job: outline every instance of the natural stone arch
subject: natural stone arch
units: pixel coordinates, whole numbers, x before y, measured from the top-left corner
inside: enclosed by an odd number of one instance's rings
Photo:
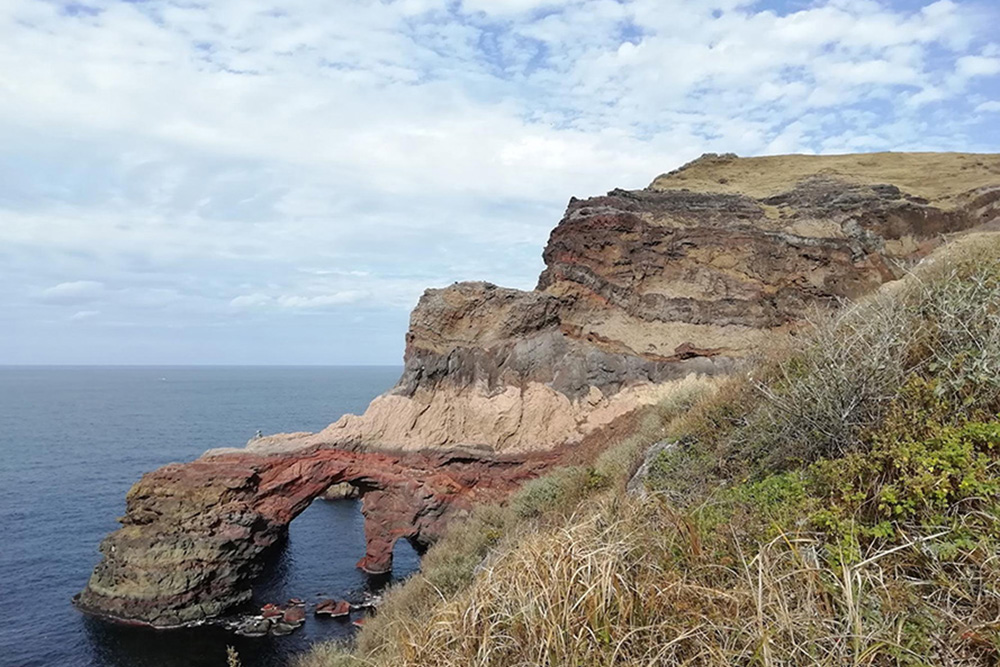
[[[553,453],[506,457],[474,452],[411,452],[355,451],[318,446],[283,454],[232,452],[206,456],[187,464],[171,464],[144,476],[129,492],[121,528],[101,542],[103,557],[77,601],[82,610],[119,620],[168,627],[213,617],[250,600],[252,586],[263,569],[266,551],[285,535],[290,522],[333,483],[348,482],[360,487],[367,550],[357,565],[371,574],[391,571],[393,546],[402,537],[424,548],[440,537],[449,518],[478,501],[501,499],[525,480],[538,475],[553,462]]]

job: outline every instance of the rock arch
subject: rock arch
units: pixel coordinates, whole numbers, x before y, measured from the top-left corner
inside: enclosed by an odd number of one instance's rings
[[[266,551],[284,536],[289,523],[332,484],[346,481],[360,488],[365,525],[366,552],[357,565],[372,574],[391,571],[393,546],[401,537],[425,548],[441,535],[446,521],[475,502],[500,499],[527,479],[535,477],[552,463],[553,454],[506,456],[464,451],[412,452],[356,451],[319,446],[284,454],[256,454],[245,451],[208,454],[187,464],[170,464],[144,476],[128,493],[126,514],[120,520],[122,527],[101,542],[102,559],[75,603],[85,611],[117,620],[168,628],[213,617],[250,600],[252,585],[263,569]]]

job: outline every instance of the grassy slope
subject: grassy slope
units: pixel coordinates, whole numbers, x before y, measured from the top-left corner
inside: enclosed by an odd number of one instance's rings
[[[747,195],[759,199],[781,194],[806,177],[822,174],[835,177],[857,184],[892,183],[911,195],[922,197],[946,209],[959,204],[961,195],[980,187],[996,185],[1000,176],[1000,154],[930,153],[872,153],[825,156],[791,155],[750,158],[706,157],[695,161],[678,170],[657,177],[649,187],[654,190],[688,189],[692,191]]]
[[[593,466],[561,470],[528,486],[506,507],[482,508],[427,554],[422,574],[392,592],[378,617],[363,630],[354,654],[330,644],[302,658],[301,667],[344,665],[701,665],[992,665],[1000,658],[1000,476],[1000,239],[970,236],[899,285],[842,314],[791,349],[783,350],[693,405],[697,391],[648,412],[638,430],[612,448]],[[623,487],[647,444],[665,439],[670,445],[652,461],[644,494],[624,494]]]

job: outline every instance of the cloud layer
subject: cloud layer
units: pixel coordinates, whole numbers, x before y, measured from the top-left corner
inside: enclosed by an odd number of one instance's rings
[[[210,3],[9,0],[0,14],[0,299],[0,363],[397,363],[408,311],[424,288],[471,278],[530,288],[540,269],[540,251],[567,198],[645,185],[655,176],[708,150],[750,154],[910,149],[992,151],[1000,149],[1000,49],[992,29],[1000,19],[995,3],[848,0],[749,2],[738,0],[493,0],[299,1],[222,0]]]

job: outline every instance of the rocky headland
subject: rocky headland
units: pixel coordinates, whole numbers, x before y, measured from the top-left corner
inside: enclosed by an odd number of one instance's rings
[[[709,155],[660,177],[644,190],[615,190],[604,196],[572,200],[544,250],[545,268],[534,291],[511,290],[484,283],[462,283],[425,292],[412,315],[406,341],[405,370],[396,387],[374,400],[363,416],[346,416],[319,433],[285,434],[256,439],[245,448],[212,450],[193,463],[170,465],[146,475],[130,490],[122,527],[102,543],[103,558],[77,602],[82,609],[111,618],[167,627],[213,617],[247,600],[268,548],[278,543],[291,519],[334,484],[349,483],[361,494],[366,523],[367,552],[358,565],[373,573],[390,569],[392,544],[401,537],[426,546],[439,536],[450,518],[483,500],[501,500],[523,482],[562,462],[577,459],[588,437],[643,406],[660,401],[689,376],[726,374],[755,350],[803,327],[816,312],[833,309],[902,276],[910,266],[954,235],[996,227],[1000,218],[1000,157],[956,154],[876,154],[828,157],[788,156],[761,158]]]
[[[122,527],[101,543],[103,558],[77,602],[79,608],[102,616],[161,627],[172,627],[210,618],[250,600],[251,584],[262,570],[266,550],[279,543],[292,519],[333,484],[350,483],[362,494],[367,550],[357,565],[372,574],[390,571],[393,545],[400,538],[409,539],[419,547],[437,540],[452,514],[469,509],[473,503],[501,499],[527,479],[537,476],[551,464],[551,455],[540,453],[514,459],[487,453],[452,450],[395,453],[314,447],[291,454],[246,454],[237,452],[206,456],[188,464],[170,464],[144,476],[128,493]]]

